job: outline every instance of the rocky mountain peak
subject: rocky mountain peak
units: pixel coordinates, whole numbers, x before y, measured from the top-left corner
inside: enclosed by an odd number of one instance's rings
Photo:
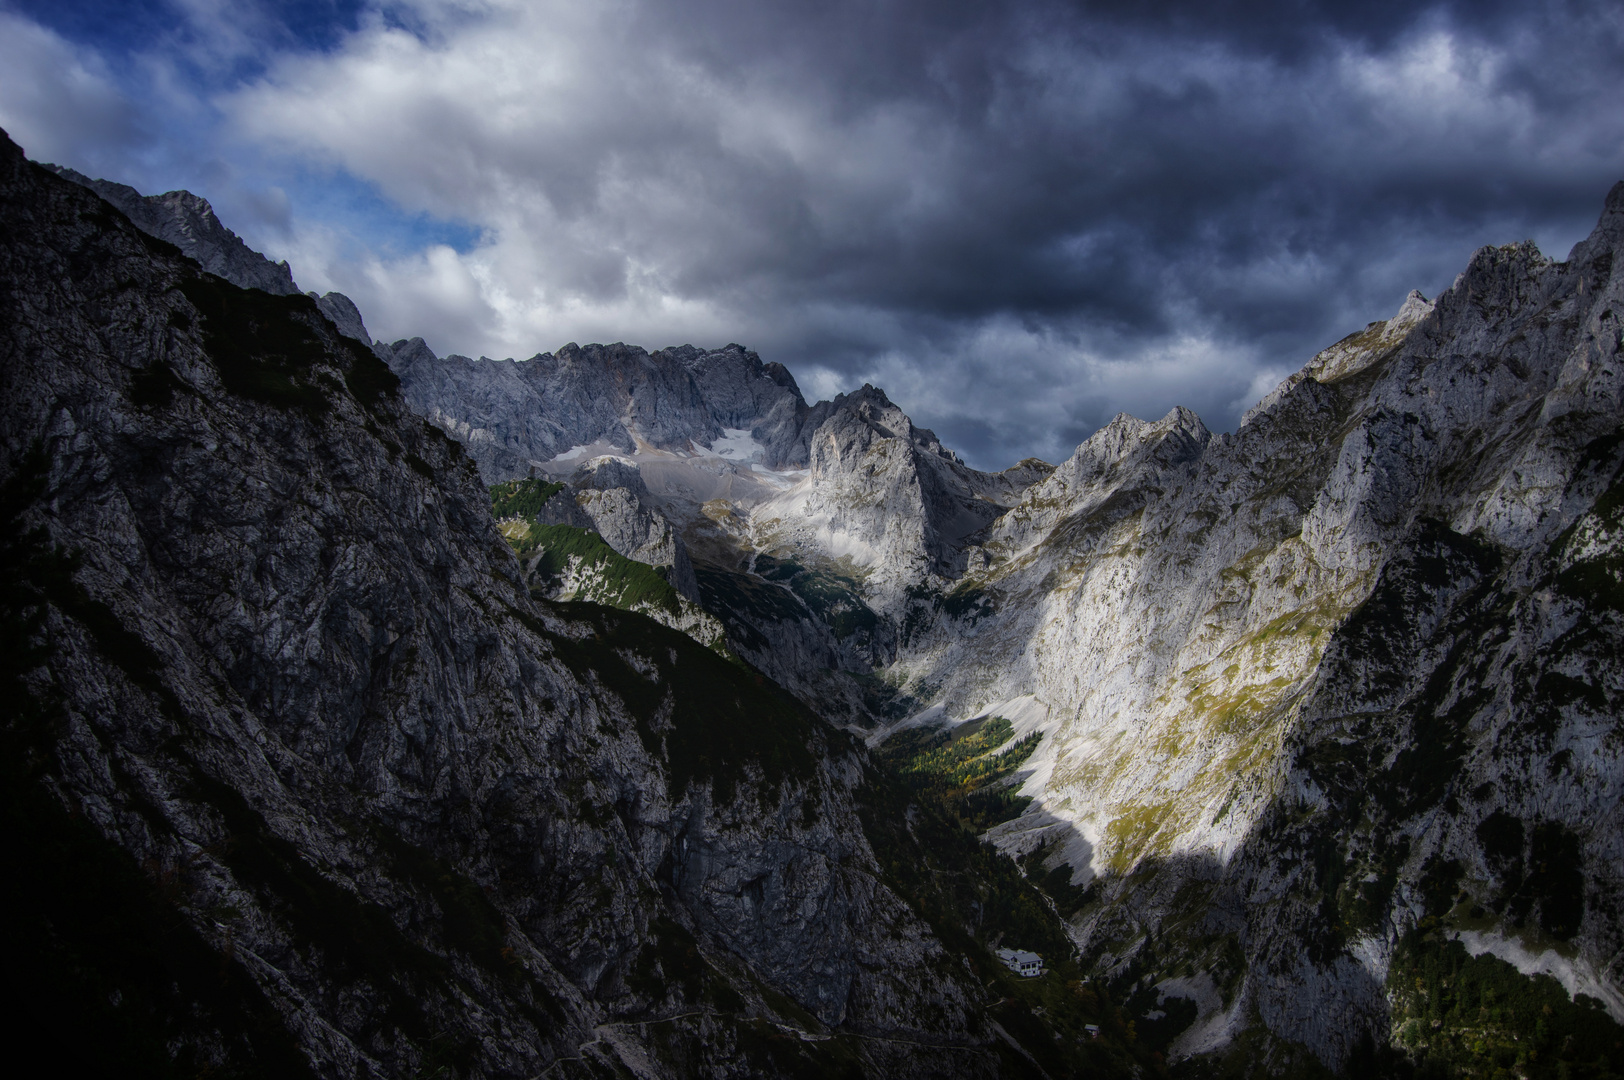
[[[370,347],[374,343],[365,327],[361,313],[351,299],[340,293],[332,292],[322,295],[310,292],[306,294],[316,301],[318,308],[332,321],[339,332]]]
[[[421,336],[398,340],[389,346],[393,365],[398,368],[408,368],[418,364],[432,364],[438,359]]]
[[[183,190],[145,197],[132,187],[102,179],[93,179],[66,167],[46,165],[51,171],[98,194],[121,211],[144,232],[171,243],[210,272],[244,288],[258,288],[275,295],[293,295],[299,292],[286,261],[274,263],[252,249],[219,221],[207,200]]]
[[[391,346],[390,365],[401,375],[407,398],[444,428],[467,442],[484,475],[492,482],[526,475],[576,448],[600,444],[630,455],[640,447],[680,454],[710,449],[730,431],[742,433],[761,446],[761,464],[774,468],[804,465],[805,447],[799,436],[807,408],[793,379],[764,365],[756,354],[734,344],[716,351],[681,345],[651,352],[622,343],[561,346],[557,353],[540,353],[524,361],[438,357],[418,338]]]
[[[1387,321],[1388,332],[1401,332],[1407,330],[1432,310],[1432,303],[1418,290],[1412,290],[1407,296],[1398,313],[1391,319]]]
[[[1102,465],[1128,457],[1142,447],[1172,440],[1178,445],[1204,447],[1212,435],[1196,413],[1184,406],[1176,406],[1158,421],[1146,421],[1125,413],[1120,413],[1081,444],[1073,456],[1073,461]]]
[[[1436,307],[1436,301],[1429,301],[1417,290],[1412,290],[1406,297],[1398,312],[1391,318],[1370,323],[1362,330],[1348,336],[1317,354],[1301,369],[1290,376],[1242,416],[1241,427],[1262,415],[1296,389],[1304,380],[1312,379],[1320,383],[1331,383],[1351,377],[1383,360],[1411,334]]]
[[[1125,413],[1119,414],[1080,445],[1069,460],[1054,470],[1049,479],[1031,489],[1023,500],[1034,503],[1060,497],[1060,493],[1103,482],[1116,483],[1118,478],[1148,462],[1158,469],[1195,461],[1200,457],[1213,436],[1193,411],[1181,406],[1174,409],[1158,421],[1145,421]]]
[[[1624,238],[1624,180],[1611,187],[1606,199],[1604,209],[1596,227],[1589,236],[1575,245],[1567,259],[1570,264],[1585,265],[1599,258],[1606,258]]]
[[[793,392],[795,397],[804,401],[798,386],[791,372],[782,364],[775,361],[764,365],[763,372],[767,377],[777,384]]]
[[[571,485],[577,489],[606,490],[617,488],[626,488],[645,498],[650,496],[639,469],[634,463],[613,456],[602,456],[585,461],[570,478]]]
[[[961,461],[956,453],[943,447],[936,434],[928,429],[916,427],[908,416],[888,398],[884,390],[865,383],[859,390],[837,396],[830,404],[831,411],[844,409],[849,411],[884,437],[900,439],[925,452],[956,462]]]
[[[44,166],[58,175],[95,192],[117,208],[145,233],[173,244],[207,271],[243,288],[257,288],[276,295],[294,295],[300,291],[286,262],[273,262],[251,248],[219,220],[208,200],[183,189],[145,197],[132,187],[103,179],[92,179],[72,169],[53,165]],[[309,292],[319,309],[344,335],[373,347],[360,312],[347,296],[333,291],[323,295]]]

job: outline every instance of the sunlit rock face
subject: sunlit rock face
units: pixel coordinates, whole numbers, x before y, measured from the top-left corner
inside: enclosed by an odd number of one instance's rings
[[[1433,304],[1413,293],[1398,315],[1324,351],[1250,412],[1234,435],[1212,436],[1183,409],[1153,424],[1119,416],[988,529],[955,590],[962,612],[914,635],[887,674],[962,714],[1028,692],[1050,707],[1050,733],[1025,788],[1034,812],[996,832],[996,843],[1019,851],[1045,844],[1102,887],[1075,925],[1082,946],[1108,967],[1138,957],[1170,987],[1218,1012],[1189,1035],[1209,1046],[1256,1021],[1338,1063],[1365,1033],[1385,1034],[1387,960],[1398,935],[1424,917],[1479,910],[1479,932],[1550,952],[1555,969],[1624,1016],[1614,959],[1619,953],[1621,747],[1615,731],[1624,681],[1618,530],[1624,489],[1620,341],[1624,280],[1613,267],[1624,232],[1624,184],[1612,191],[1598,229],[1559,264],[1525,243],[1484,250]],[[1177,982],[1179,971],[1217,967],[1230,941],[1246,953],[1246,974],[1219,993]],[[1536,843],[1583,868],[1563,884],[1535,883],[1527,867]],[[1496,853],[1482,839],[1498,827],[1512,835]],[[1149,946],[1144,927],[1170,925]]]
[[[630,559],[668,569],[668,578],[680,594],[694,601],[699,599],[699,590],[686,546],[667,518],[657,509],[637,467],[614,457],[591,459],[571,474],[563,490],[545,504],[542,520],[588,528],[600,534],[611,548]]]
[[[929,430],[918,428],[878,389],[868,386],[815,407],[806,423],[808,476],[794,487],[751,509],[752,545],[763,551],[786,550],[848,562],[866,581],[868,599],[889,613],[904,610],[908,589],[953,580],[963,571],[968,540],[999,516],[1029,484],[1048,472],[1041,463],[1027,462],[1003,473],[989,474],[968,467]]]

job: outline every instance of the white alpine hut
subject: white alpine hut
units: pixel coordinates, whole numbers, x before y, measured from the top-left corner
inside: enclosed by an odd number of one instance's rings
[[[1036,977],[1043,974],[1043,965],[1041,957],[1037,954],[1022,950],[1001,948],[996,951],[999,959],[1012,971],[1024,977]]]

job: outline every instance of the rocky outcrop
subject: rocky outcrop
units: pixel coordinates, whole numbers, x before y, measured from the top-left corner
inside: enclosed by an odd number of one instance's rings
[[[318,308],[333,324],[340,333],[372,348],[379,357],[387,360],[389,354],[381,344],[373,342],[366,329],[362,316],[355,304],[345,294],[333,292],[318,296],[314,291],[306,294],[316,302]]]
[[[609,456],[587,460],[571,477],[563,490],[543,507],[543,521],[555,514],[561,515],[559,523],[587,522],[587,527],[601,535],[611,548],[628,558],[655,566],[668,568],[670,582],[682,596],[698,601],[699,590],[685,544],[666,517],[657,509],[637,467]]]
[[[299,292],[287,262],[273,262],[252,249],[218,219],[208,201],[183,189],[146,197],[130,186],[103,179],[92,179],[72,169],[53,165],[44,165],[59,176],[90,189],[121,211],[130,221],[147,234],[170,243],[208,272],[243,288],[255,288],[277,295],[293,295]],[[357,306],[343,293],[332,292],[319,296],[313,292],[307,294],[341,333],[374,348]],[[387,359],[382,347],[373,349]]]
[[[636,585],[652,582],[627,582],[627,567],[606,558],[593,558],[594,552],[579,553],[567,551],[561,555],[544,545],[524,560],[531,592],[554,600],[589,602],[635,612],[684,634],[705,647],[720,650],[726,649],[727,635],[724,625],[696,602],[677,592],[661,590],[655,598],[641,595]],[[543,575],[537,567],[550,554],[564,562],[555,572]]]
[[[466,1075],[773,1075],[851,1065],[875,1074],[963,1076],[996,1071],[966,968],[882,882],[854,810],[865,765],[854,744],[742,669],[636,616],[534,602],[489,516],[486,490],[461,447],[406,410],[390,372],[302,296],[241,290],[204,272],[86,191],[31,164],[0,142],[0,477],[4,477],[7,833],[17,839],[7,897],[8,970],[34,989],[25,1020],[61,1032],[67,1016],[106,1016],[91,1037],[58,1041],[63,1056],[153,1054],[204,1069],[345,1077],[457,1070]],[[94,871],[99,903],[79,882]]]
[[[521,485],[546,497],[535,514],[500,520],[497,525],[520,556],[530,592],[559,600],[583,600],[639,612],[711,648],[724,649],[727,637],[725,627],[701,606],[699,587],[683,541],[663,515],[652,507],[637,468],[612,458],[596,458],[582,465],[569,484],[557,482],[543,486],[541,481],[512,482],[492,488],[498,496]]]
[[[908,590],[925,582],[955,578],[964,570],[967,541],[1001,515],[1030,483],[1048,470],[1038,462],[1024,462],[1005,474],[986,474],[969,468],[928,430],[919,428],[878,389],[867,386],[810,409],[805,425],[809,474],[799,485],[751,510],[751,531],[755,547],[768,551],[787,549],[845,561],[863,576],[868,600],[887,611],[897,608]]]
[[[66,167],[47,165],[56,174],[90,189],[114,206],[143,231],[176,246],[205,270],[245,288],[257,288],[276,295],[292,295],[299,292],[286,261],[274,263],[252,249],[219,221],[208,201],[183,189],[146,197],[130,186],[102,179],[93,179]]]

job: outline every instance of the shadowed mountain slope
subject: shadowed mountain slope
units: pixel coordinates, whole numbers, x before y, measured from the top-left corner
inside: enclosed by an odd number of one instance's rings
[[[985,1013],[971,953],[948,947],[886,881],[858,815],[869,772],[863,750],[756,674],[646,619],[597,607],[533,601],[489,512],[489,494],[461,447],[405,408],[394,374],[304,297],[238,289],[137,228],[97,196],[32,164],[7,140],[0,145],[0,505],[7,522],[0,558],[5,653],[4,814],[16,847],[4,894],[7,973],[31,993],[7,1024],[51,1044],[66,1064],[116,1073],[371,1076],[995,1075],[1025,1058]]]

